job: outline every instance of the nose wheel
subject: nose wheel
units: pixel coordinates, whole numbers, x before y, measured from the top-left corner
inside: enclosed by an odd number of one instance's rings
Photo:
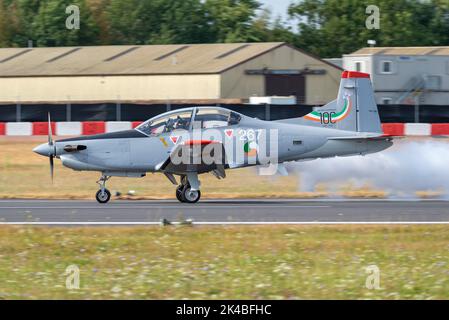
[[[99,203],[104,204],[110,201],[111,195],[110,191],[105,187],[106,183],[106,181],[110,179],[110,176],[107,176],[103,175],[97,182],[97,183],[100,187],[100,191],[99,189],[96,194],[96,199]]]

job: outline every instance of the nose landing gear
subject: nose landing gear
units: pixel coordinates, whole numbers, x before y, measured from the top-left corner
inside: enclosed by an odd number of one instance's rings
[[[99,203],[103,204],[108,203],[111,197],[111,194],[109,190],[105,188],[106,182],[106,181],[110,179],[110,176],[102,175],[102,176],[97,182],[97,183],[100,187],[100,191],[99,189],[96,194],[96,199]]]
[[[200,190],[193,190],[191,186],[186,177],[181,178],[181,185],[178,186],[176,190],[176,197],[180,202],[185,203],[195,203],[199,201],[201,197],[201,193]]]

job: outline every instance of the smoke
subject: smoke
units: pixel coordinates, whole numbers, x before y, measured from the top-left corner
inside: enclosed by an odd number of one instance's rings
[[[299,191],[314,191],[317,185],[323,183],[329,190],[337,190],[349,184],[356,188],[367,185],[375,189],[386,191],[391,197],[406,196],[414,196],[417,191],[442,191],[447,198],[449,191],[449,143],[445,140],[405,140],[397,140],[392,147],[382,152],[364,156],[342,157],[290,163],[287,169],[297,171],[299,175]]]

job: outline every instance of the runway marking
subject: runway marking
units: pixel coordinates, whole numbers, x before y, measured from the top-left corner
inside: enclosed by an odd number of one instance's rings
[[[317,221],[295,222],[296,221],[276,222],[278,221],[270,222],[262,222],[258,221],[254,222],[248,221],[236,222],[214,222],[216,221],[206,222],[194,222],[190,225],[449,225],[449,221],[433,222],[403,221],[387,222],[389,221],[369,222],[356,221],[344,222],[339,222],[325,221],[321,222]],[[103,226],[112,225],[126,226],[130,225],[132,226],[145,225],[161,225],[161,222],[105,222],[98,221],[94,222],[0,222],[0,225],[77,225],[105,225]],[[172,222],[172,225],[180,225],[183,223],[177,222]]]
[[[291,198],[272,198],[254,199],[236,198],[234,199],[207,199],[201,200],[201,203],[208,203],[212,204],[218,202],[232,202],[238,204],[238,202],[255,202],[259,203],[272,202],[286,203],[293,202],[448,202],[449,198],[424,199],[418,198],[378,198],[368,199],[346,198],[297,198],[299,199]],[[50,203],[60,202],[67,203],[77,203],[81,202],[86,203],[95,203],[95,201],[87,199],[74,200],[52,199],[0,199],[0,203],[25,203],[29,202]],[[179,203],[175,200],[169,199],[143,199],[141,200],[133,199],[127,200],[112,200],[111,203],[129,203],[133,202],[158,203]]]
[[[64,210],[71,209],[125,209],[215,209],[243,208],[269,208],[271,207],[276,208],[280,208],[276,205],[253,205],[238,204],[234,205],[230,205],[194,206],[196,205],[190,206],[156,206],[152,205],[144,206],[146,205],[136,206],[80,206],[76,207],[70,206],[59,207],[53,206],[44,206],[24,207],[12,206],[6,207],[0,206],[0,209],[66,209]],[[286,206],[283,206],[283,208],[327,208],[332,207],[327,205],[290,205]]]

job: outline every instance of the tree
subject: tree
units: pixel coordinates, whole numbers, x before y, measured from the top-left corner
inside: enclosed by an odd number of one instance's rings
[[[253,22],[256,17],[256,11],[262,6],[257,0],[205,0],[205,7],[207,15],[210,19],[210,29],[214,34],[215,42],[240,42],[255,41],[252,31]]]
[[[26,21],[28,21],[24,15],[26,6],[33,1],[27,0],[16,1],[8,0],[0,0],[0,46],[4,47],[11,46],[25,46],[29,38],[29,30],[26,25]]]
[[[0,47],[5,47],[9,46],[10,42],[10,37],[11,37],[10,33],[11,31],[9,27],[10,25],[8,20],[8,16],[6,12],[6,6],[4,2],[4,0],[0,0]]]
[[[165,8],[160,12],[163,12],[161,19],[160,32],[152,32],[150,43],[205,43],[215,41],[214,36],[209,27],[209,23],[204,6],[200,0],[185,0],[181,1],[177,0],[165,0],[163,5]]]
[[[45,0],[40,2],[39,10],[31,26],[33,30],[32,34],[38,46],[65,46],[88,45],[96,44],[98,37],[98,28],[85,1],[83,0],[70,1],[64,0]],[[69,15],[66,12],[66,8],[70,5],[77,5],[80,10],[80,29],[71,29],[66,28],[66,21]]]
[[[367,30],[365,23],[368,16],[365,11],[367,6],[373,4],[372,0],[304,0],[289,7],[289,14],[299,20],[298,27],[299,33],[294,42],[298,46],[323,57],[333,57],[352,52],[366,45],[368,39],[375,39],[379,46],[419,46],[447,44],[447,24],[443,18],[448,12],[441,1],[397,0],[377,0],[374,4],[380,8],[380,29]]]

